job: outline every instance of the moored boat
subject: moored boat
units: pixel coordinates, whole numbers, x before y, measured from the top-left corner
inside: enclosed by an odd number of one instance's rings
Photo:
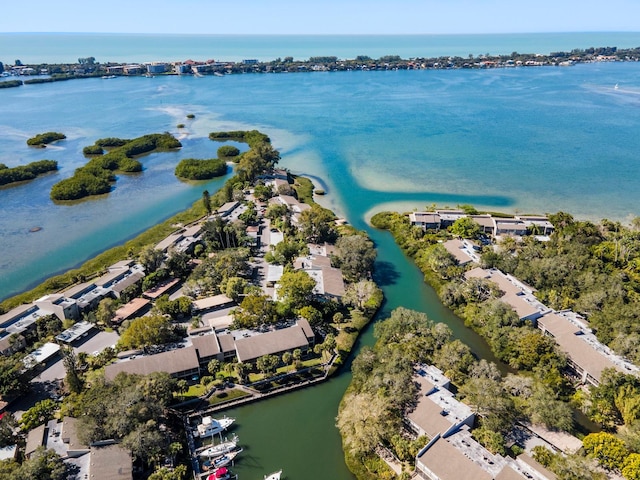
[[[198,454],[201,457],[212,458],[221,456],[229,453],[236,449],[237,445],[238,438],[234,436],[232,440],[221,443],[207,448]]]
[[[282,470],[280,470],[278,471],[273,473],[269,475],[266,475],[264,476],[264,480],[280,480],[281,478]]]
[[[222,456],[215,459],[211,462],[211,468],[215,469],[225,467],[231,463],[243,450],[239,449],[240,450],[234,450]]]
[[[228,428],[235,422],[235,418],[230,418],[226,417],[219,419],[215,419],[209,416],[207,416],[202,418],[202,423],[197,425],[197,429],[193,436],[205,437],[217,434],[222,432]]]

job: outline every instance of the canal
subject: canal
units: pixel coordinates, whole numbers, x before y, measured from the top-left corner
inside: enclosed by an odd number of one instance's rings
[[[234,470],[241,480],[260,480],[266,474],[283,468],[287,480],[346,480],[355,478],[346,468],[339,434],[335,424],[339,403],[351,379],[349,362],[337,376],[322,384],[231,410],[224,413],[237,419],[237,426],[234,430],[239,437],[239,442],[245,450],[239,457],[238,463]],[[386,302],[377,319],[385,318],[395,308],[401,306],[424,312],[434,321],[443,322],[450,326],[455,336],[470,346],[476,356],[492,361],[496,361],[485,342],[449,310],[442,305],[434,291],[424,283],[422,274],[397,246],[389,233],[367,228],[378,249],[378,259],[376,267],[376,280],[384,289]],[[361,336],[355,350],[354,355],[365,345],[373,345],[373,322]]]

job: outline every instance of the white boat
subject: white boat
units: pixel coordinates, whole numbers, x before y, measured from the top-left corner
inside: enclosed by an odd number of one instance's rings
[[[113,79],[117,77],[114,75],[105,75],[100,78],[105,79]]]
[[[213,460],[210,467],[212,469],[217,469],[222,467],[226,467],[228,465],[233,462],[233,461],[244,449],[237,449],[239,450],[234,450],[224,455]]]
[[[264,480],[280,480],[281,478],[282,470],[280,470],[269,475],[265,475],[264,478]]]
[[[197,425],[197,429],[193,436],[205,437],[214,435],[220,433],[224,431],[228,428],[235,422],[235,418],[230,418],[226,417],[219,419],[215,419],[209,416],[207,416],[202,418],[202,423]]]
[[[221,443],[207,448],[198,454],[201,457],[212,458],[221,456],[229,453],[236,449],[237,445],[238,438],[234,436],[232,440]]]

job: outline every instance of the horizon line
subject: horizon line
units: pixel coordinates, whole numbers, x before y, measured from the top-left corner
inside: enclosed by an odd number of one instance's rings
[[[587,34],[608,33],[640,33],[640,29],[636,30],[573,30],[563,31],[547,30],[520,32],[513,32],[509,31],[501,32],[456,32],[446,33],[442,32],[434,33],[425,32],[403,33],[301,33],[219,33],[167,32],[118,32],[96,31],[22,31],[0,32],[0,35],[29,34],[37,35],[40,34],[53,35],[57,34],[68,35],[97,35],[101,34],[106,35],[151,35],[174,36],[288,36],[400,36],[448,36],[471,35],[526,35],[549,34],[578,34],[583,33]]]

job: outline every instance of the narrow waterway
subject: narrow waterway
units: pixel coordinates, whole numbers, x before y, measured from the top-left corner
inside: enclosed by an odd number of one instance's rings
[[[237,426],[235,430],[244,449],[234,470],[241,480],[263,479],[263,475],[282,468],[288,480],[344,480],[356,478],[346,468],[339,434],[334,424],[339,403],[351,379],[349,362],[336,377],[323,384],[228,411],[226,414],[237,418]],[[455,336],[470,346],[476,356],[496,361],[486,343],[472,331],[464,326],[462,321],[440,303],[434,291],[424,283],[422,274],[397,246],[389,233],[368,229],[369,233],[376,243],[378,250],[376,279],[383,288],[387,300],[377,319],[385,318],[394,308],[401,306],[424,312],[432,319],[449,325]],[[374,344],[373,322],[359,339],[355,354],[365,345]]]

